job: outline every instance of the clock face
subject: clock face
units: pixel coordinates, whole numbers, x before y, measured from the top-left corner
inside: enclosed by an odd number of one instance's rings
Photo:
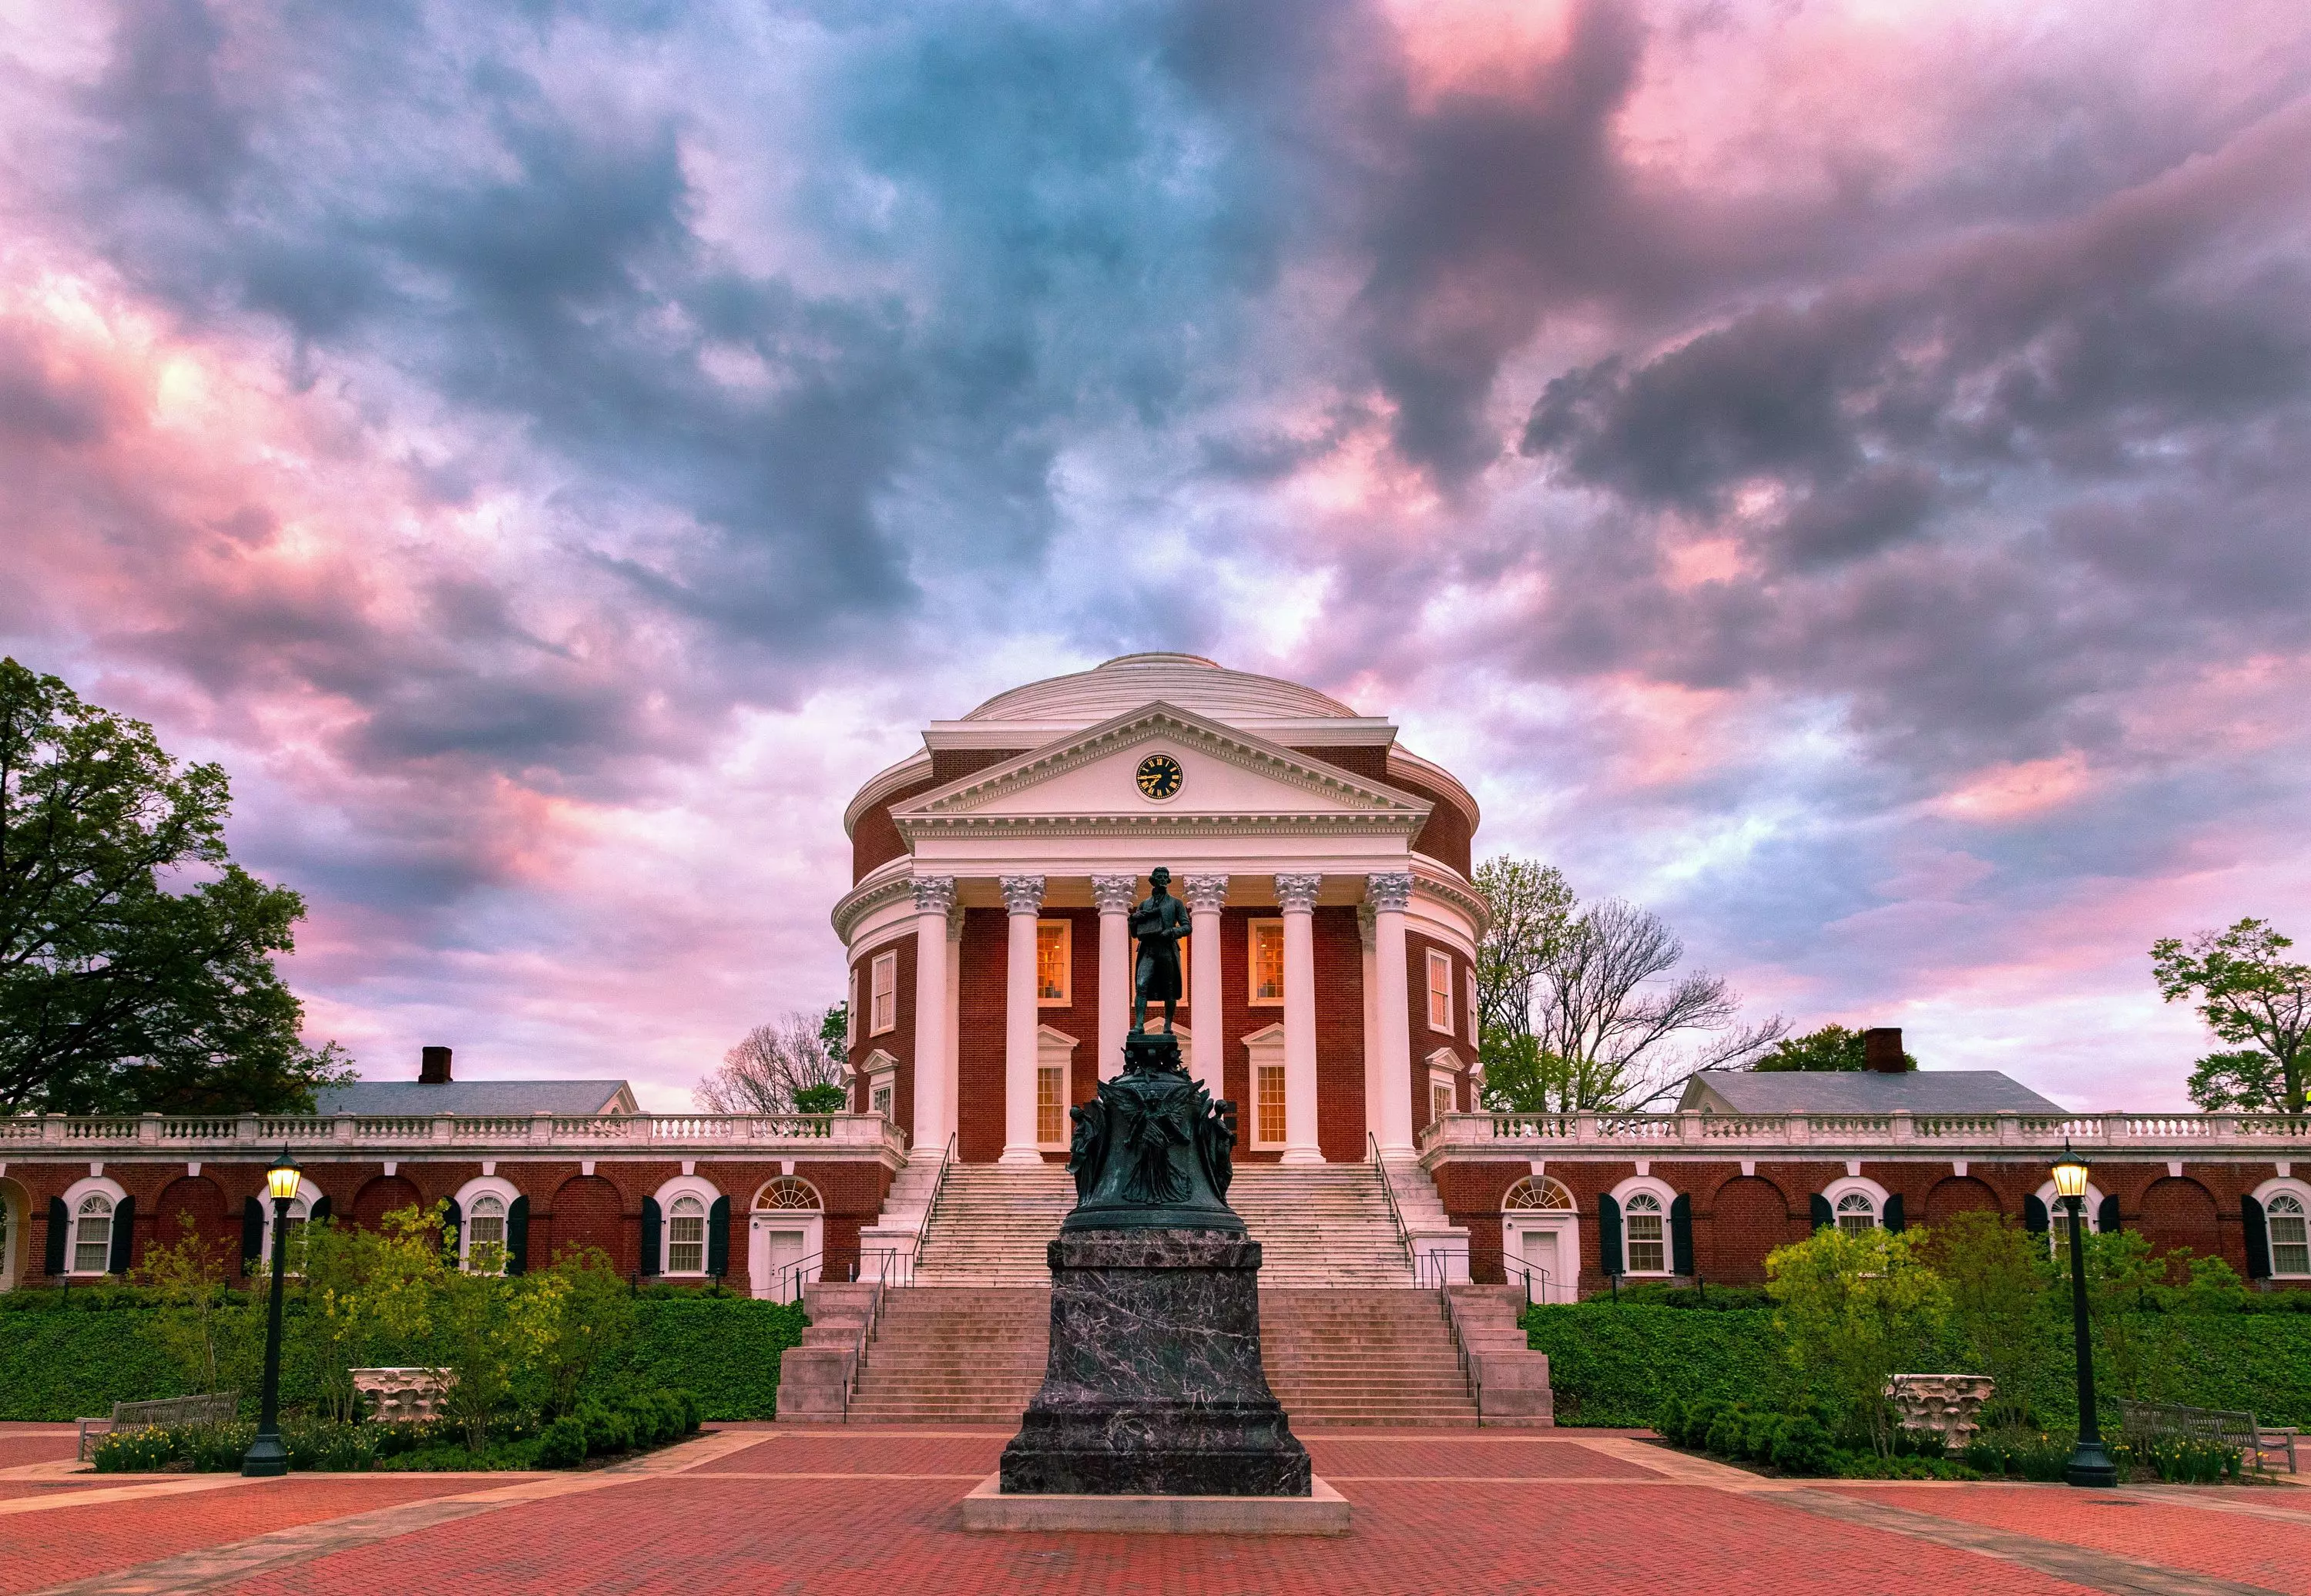
[[[1169,799],[1180,790],[1183,781],[1183,771],[1178,761],[1169,754],[1153,754],[1142,760],[1137,769],[1135,780],[1139,790],[1149,799],[1158,801]]]

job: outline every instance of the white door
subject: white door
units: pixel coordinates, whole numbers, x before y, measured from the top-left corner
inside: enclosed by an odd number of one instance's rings
[[[1574,1301],[1578,1283],[1571,1279],[1566,1263],[1560,1261],[1559,1232],[1556,1227],[1518,1226],[1515,1231],[1519,1258],[1530,1272],[1531,1299],[1536,1303],[1568,1303]]]
[[[764,1225],[758,1229],[762,1245],[763,1272],[758,1278],[763,1282],[764,1295],[781,1302],[797,1300],[800,1294],[800,1280],[793,1267],[801,1264],[806,1257],[806,1233],[798,1228],[775,1228]]]

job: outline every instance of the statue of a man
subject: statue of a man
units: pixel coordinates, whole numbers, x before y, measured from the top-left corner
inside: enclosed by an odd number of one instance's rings
[[[1162,999],[1166,1033],[1174,1029],[1176,1005],[1182,996],[1178,944],[1191,934],[1190,915],[1185,903],[1168,894],[1169,870],[1158,865],[1150,874],[1152,894],[1134,909],[1128,922],[1137,947],[1134,990],[1134,1033],[1145,1033],[1147,1004],[1154,999]]]

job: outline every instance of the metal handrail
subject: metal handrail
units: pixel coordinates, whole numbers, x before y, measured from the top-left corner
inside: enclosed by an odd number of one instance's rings
[[[1551,1279],[1550,1271],[1504,1256],[1503,1262],[1504,1273],[1512,1273],[1521,1278],[1525,1288],[1525,1304],[1528,1309],[1534,1305],[1533,1279],[1537,1275],[1541,1282],[1541,1301],[1545,1305],[1548,1301],[1548,1286]]]
[[[1413,1262],[1417,1278],[1420,1278],[1421,1260],[1414,1252],[1409,1231],[1396,1199],[1391,1182],[1374,1134],[1368,1130],[1367,1138],[1372,1153],[1373,1161],[1393,1222],[1408,1260]]]
[[[937,1206],[947,1173],[955,1161],[958,1146],[959,1129],[952,1132],[941,1153],[940,1160],[916,1235],[914,1254],[919,1257],[927,1233],[936,1213]],[[911,1281],[912,1258],[909,1271]]]
[[[854,1279],[866,1279],[865,1263],[868,1260],[883,1260],[876,1282],[888,1287],[911,1285],[915,1260],[914,1253],[898,1248],[862,1249],[858,1254],[858,1263],[854,1267]]]

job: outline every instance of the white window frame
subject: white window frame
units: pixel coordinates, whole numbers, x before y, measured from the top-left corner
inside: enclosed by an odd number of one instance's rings
[[[2279,1197],[2291,1198],[2302,1205],[2307,1231],[2307,1242],[2311,1242],[2311,1185],[2290,1176],[2281,1176],[2264,1182],[2251,1193],[2264,1210],[2267,1250],[2271,1252],[2272,1278],[2277,1279],[2299,1279],[2311,1278],[2311,1273],[2279,1270],[2276,1250],[2278,1243],[2270,1240],[2269,1234],[2271,1200]]]
[[[19,1282],[18,1254],[24,1243],[29,1199],[13,1182],[0,1179],[0,1292],[13,1290]]]
[[[1071,1141],[1072,1121],[1068,1110],[1072,1106],[1072,1064],[1078,1040],[1046,1025],[1038,1027],[1037,1048],[1037,1147],[1046,1150],[1068,1150]],[[1042,1086],[1049,1071],[1058,1072],[1058,1121],[1054,1136],[1047,1138],[1042,1136]]]
[[[1260,918],[1246,921],[1247,981],[1246,993],[1248,1006],[1253,1007],[1282,1007],[1285,1001],[1284,990],[1288,980],[1287,961],[1284,955],[1285,920],[1280,918]],[[1278,990],[1275,997],[1261,997],[1259,991],[1259,966],[1258,947],[1262,936],[1271,930],[1277,940],[1278,952]]]
[[[521,1194],[510,1181],[491,1174],[469,1181],[454,1194],[458,1207],[459,1221],[456,1249],[460,1270],[473,1271],[471,1225],[476,1199],[485,1197],[496,1198],[503,1206],[502,1217],[506,1225],[506,1243],[501,1243],[501,1256],[506,1261],[510,1260],[510,1244],[513,1204]]]
[[[1281,1072],[1285,1068],[1283,1027],[1280,1023],[1264,1026],[1242,1039],[1248,1054],[1247,1091],[1248,1124],[1243,1126],[1247,1146],[1258,1149],[1281,1148],[1288,1145],[1290,1129],[1287,1090],[1280,1074],[1277,1077],[1277,1091],[1283,1095],[1284,1136],[1270,1139],[1261,1136],[1261,1074],[1263,1068]]]
[[[116,1182],[101,1176],[87,1176],[74,1182],[63,1193],[68,1219],[68,1227],[65,1257],[66,1278],[96,1278],[110,1274],[109,1260],[120,1204],[127,1199],[127,1192]],[[78,1265],[83,1203],[91,1197],[103,1197],[107,1201],[106,1268],[93,1270],[83,1269]]]
[[[1473,1053],[1478,1048],[1480,1041],[1480,996],[1476,981],[1472,979],[1466,983],[1467,1039]]]
[[[1621,1267],[1625,1276],[1644,1278],[1675,1278],[1674,1208],[1679,1193],[1666,1182],[1650,1175],[1632,1177],[1618,1184],[1611,1193],[1621,1213]],[[1630,1266],[1631,1229],[1629,1219],[1629,1199],[1641,1194],[1658,1199],[1662,1225],[1661,1240],[1662,1267],[1659,1269],[1638,1269]]]
[[[860,985],[859,969],[854,965],[849,972],[845,1020],[845,1051],[855,1050],[859,1042],[863,1017],[859,1001]]]
[[[312,1208],[324,1194],[309,1178],[301,1178],[298,1196],[290,1202],[288,1217],[292,1225],[289,1249],[285,1256],[284,1273],[291,1278],[301,1278],[301,1255],[299,1243],[310,1219]],[[265,1269],[269,1271],[272,1254],[275,1204],[269,1195],[259,1198],[263,1214],[259,1258]]]
[[[1847,1197],[1858,1194],[1868,1197],[1871,1204],[1872,1226],[1883,1230],[1890,1194],[1881,1184],[1864,1177],[1848,1176],[1834,1181],[1823,1189],[1821,1194],[1829,1205],[1832,1227],[1843,1231],[1844,1227],[1839,1222],[1840,1202]]]
[[[1428,1072],[1428,1104],[1433,1124],[1437,1114],[1436,1095],[1440,1086],[1447,1091],[1452,1106],[1441,1112],[1458,1112],[1460,1059],[1450,1049],[1438,1049],[1426,1060]]]
[[[894,947],[875,954],[869,961],[868,995],[870,1010],[868,1034],[879,1035],[894,1032],[897,1027],[897,972],[898,953]],[[886,972],[888,976],[887,988],[885,980]]]
[[[723,1195],[712,1183],[699,1176],[685,1175],[667,1180],[654,1195],[659,1206],[659,1255],[657,1260],[661,1278],[702,1279],[708,1278],[711,1247],[711,1227],[714,1203]],[[671,1267],[675,1204],[685,1197],[697,1198],[702,1206],[700,1268],[695,1270],[675,1270]]]
[[[2045,1208],[2048,1217],[2047,1244],[2051,1252],[2059,1256],[2068,1239],[2069,1213],[2066,1200],[2062,1199],[2054,1182],[2049,1180],[2042,1183],[2036,1194]],[[2100,1234],[2100,1211],[2105,1194],[2091,1182],[2086,1187],[2082,1229],[2089,1234]]]
[[[1449,1035],[1455,1034],[1453,1009],[1453,966],[1451,955],[1442,950],[1429,949],[1426,955],[1427,1028],[1433,1033]]]
[[[779,1176],[764,1182],[754,1194],[749,1208],[747,1240],[747,1272],[752,1295],[760,1300],[799,1300],[801,1289],[820,1278],[824,1247],[824,1198],[815,1184],[799,1176]],[[792,1278],[783,1282],[770,1278],[768,1232],[798,1230],[802,1237],[802,1267]],[[773,1187],[801,1187],[808,1191],[816,1207],[769,1207],[765,1200]],[[782,1284],[791,1295],[781,1295]]]
[[[1037,1005],[1039,1008],[1068,1008],[1073,1007],[1072,988],[1072,920],[1062,917],[1038,918],[1036,922],[1037,987]],[[1060,952],[1061,979],[1060,984],[1060,995],[1055,998],[1044,996],[1042,979],[1042,939],[1047,930],[1057,930]]]

